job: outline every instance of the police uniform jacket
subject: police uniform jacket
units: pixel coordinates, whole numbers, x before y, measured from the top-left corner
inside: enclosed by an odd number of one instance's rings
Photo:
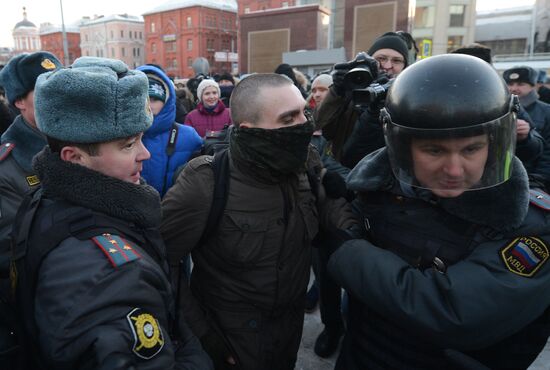
[[[221,332],[237,363],[237,367],[244,370],[293,369],[301,339],[305,293],[309,279],[311,252],[310,243],[317,233],[319,225],[319,211],[305,171],[280,182],[267,183],[256,178],[230,160],[230,171],[228,199],[216,232],[199,245],[213,199],[214,178],[209,155],[191,160],[163,200],[163,222],[161,230],[166,242],[169,262],[175,267],[181,258],[191,251],[194,264],[190,285],[196,303],[186,307],[185,314],[195,334],[201,338],[213,328]],[[310,159],[315,151],[310,148]],[[316,163],[321,165],[317,154]]]
[[[514,159],[512,178],[500,185],[488,189],[466,192],[455,198],[435,198],[427,191],[408,189],[393,177],[385,147],[364,158],[348,176],[348,186],[359,193],[355,205],[366,226],[366,238],[348,241],[334,253],[329,263],[329,272],[350,293],[349,325],[336,369],[381,369],[396,368],[419,369],[472,368],[474,363],[497,369],[512,369],[527,368],[544,346],[550,333],[550,262],[550,219],[548,195],[534,191],[531,205],[526,173],[519,161]]]
[[[25,194],[29,191],[37,187],[39,181],[31,165],[33,156],[41,150],[46,143],[44,136],[35,128],[31,127],[20,114],[2,136],[0,148],[0,256],[7,258],[1,258],[5,263],[9,254],[9,237],[17,210]]]
[[[68,236],[44,258],[39,269],[35,295],[33,318],[36,324],[38,345],[46,363],[54,369],[211,369],[211,362],[198,341],[182,322],[174,330],[174,299],[164,255],[164,247],[155,229],[160,224],[160,200],[157,192],[151,186],[130,184],[78,165],[63,161],[47,147],[35,159],[34,166],[43,182],[43,196],[29,234],[28,257],[32,254],[46,238],[47,230],[74,218],[75,213],[82,218],[69,224],[72,231],[79,225],[92,225],[104,216],[113,219],[114,228],[94,232],[90,237]],[[180,333],[178,338],[173,334],[177,329]]]

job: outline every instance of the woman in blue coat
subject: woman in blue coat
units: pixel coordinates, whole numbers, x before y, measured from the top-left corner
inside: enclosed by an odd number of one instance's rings
[[[175,122],[176,108],[176,98],[174,86],[165,73],[160,68],[150,65],[144,65],[136,68],[146,74],[149,80],[149,92],[150,106],[154,116],[154,121],[151,127],[144,134],[142,141],[151,154],[151,158],[143,163],[142,177],[163,196],[172,185],[174,181],[174,175],[180,167],[188,161],[193,153],[199,151],[202,146],[202,140],[193,128]]]

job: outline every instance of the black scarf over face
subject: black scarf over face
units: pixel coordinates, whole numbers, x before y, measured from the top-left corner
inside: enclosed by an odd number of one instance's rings
[[[272,182],[277,182],[292,174],[305,170],[308,153],[308,148],[314,129],[313,124],[309,120],[304,123],[277,129],[247,128],[234,127],[230,139],[230,151],[233,159],[238,166],[243,165],[261,180]]]

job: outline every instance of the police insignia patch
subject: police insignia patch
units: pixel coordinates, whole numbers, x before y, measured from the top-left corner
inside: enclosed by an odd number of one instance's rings
[[[38,177],[39,176],[33,175],[26,177],[26,180],[29,186],[34,186],[40,184],[40,181]]]
[[[48,70],[52,70],[56,68],[56,66],[50,59],[46,58],[41,62],[41,66],[45,69]]]
[[[126,316],[134,337],[134,345],[132,349],[137,356],[144,359],[151,359],[161,351],[164,345],[164,340],[162,331],[155,317],[139,308],[135,308]]]
[[[548,259],[550,255],[548,245],[543,241],[534,237],[518,237],[500,251],[500,254],[503,261],[508,270],[518,275],[526,277],[532,277]]]

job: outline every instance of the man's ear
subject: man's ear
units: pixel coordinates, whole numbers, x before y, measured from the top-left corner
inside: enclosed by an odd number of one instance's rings
[[[252,123],[245,121],[241,123],[240,122],[239,128],[251,128],[255,126]]]
[[[22,110],[26,108],[26,105],[23,99],[22,98],[18,98],[14,103],[15,107],[20,110]]]
[[[60,156],[60,158],[64,161],[83,165],[86,159],[86,153],[83,152],[80,148],[73,146],[66,146],[61,149]]]

